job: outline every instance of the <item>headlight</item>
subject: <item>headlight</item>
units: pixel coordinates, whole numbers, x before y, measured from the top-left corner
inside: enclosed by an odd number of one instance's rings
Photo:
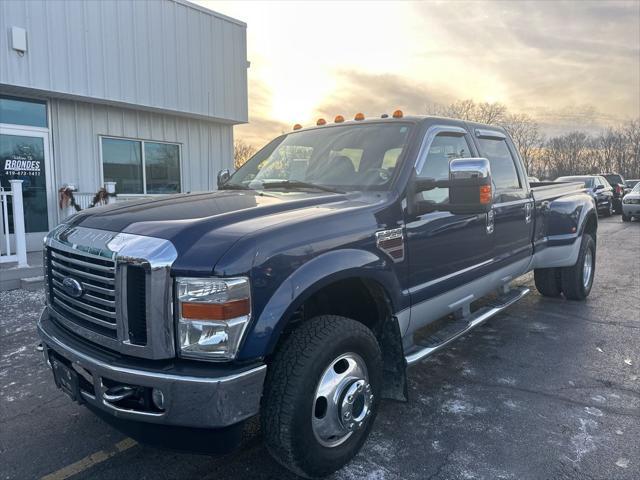
[[[251,314],[251,306],[249,280],[243,277],[237,278],[177,278],[176,283],[179,355],[184,357],[207,360],[229,360],[235,357]]]

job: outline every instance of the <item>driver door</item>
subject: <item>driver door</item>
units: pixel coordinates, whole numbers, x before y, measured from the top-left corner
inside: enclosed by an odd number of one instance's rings
[[[434,211],[406,219],[406,225],[409,272],[408,286],[412,305],[411,323],[413,328],[422,327],[419,304],[471,281],[489,272],[492,254],[492,228],[488,228],[488,214],[455,214],[443,211]],[[449,179],[449,161],[455,158],[467,158],[477,156],[475,146],[466,130],[458,127],[431,127],[427,133],[427,145],[416,165],[416,176],[441,180]],[[418,193],[422,198],[435,204],[448,202],[448,188],[437,188],[433,190]]]

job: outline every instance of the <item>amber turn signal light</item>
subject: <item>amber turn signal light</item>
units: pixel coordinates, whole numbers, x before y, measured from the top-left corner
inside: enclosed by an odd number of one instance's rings
[[[359,121],[366,119],[363,113],[357,113],[354,118],[354,120]]]
[[[300,124],[296,124],[293,126],[293,130],[298,130],[302,128],[302,125]]]
[[[334,120],[335,123],[340,123],[344,122],[344,117],[341,115],[337,115]]]
[[[492,199],[492,190],[491,185],[484,185],[479,187],[479,198],[480,204],[490,204]]]
[[[184,320],[228,320],[248,315],[250,311],[249,299],[242,299],[224,303],[211,303],[183,302],[181,305],[181,315]]]
[[[395,110],[393,113],[393,118],[402,118],[403,116],[403,112],[400,110]]]
[[[316,125],[321,126],[326,124],[326,120],[323,118],[321,118],[317,120]]]

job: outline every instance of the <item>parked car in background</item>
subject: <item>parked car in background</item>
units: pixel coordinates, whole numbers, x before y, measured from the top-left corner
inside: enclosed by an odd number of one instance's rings
[[[596,202],[598,213],[607,216],[612,216],[614,209],[614,189],[603,176],[597,175],[587,175],[585,176],[567,176],[559,177],[554,181],[559,182],[584,182],[585,187],[590,195],[593,197]]]
[[[626,184],[623,176],[617,173],[603,173],[602,175],[608,182],[613,188],[614,197],[613,195],[614,211],[617,213],[621,213],[622,209],[622,199],[626,193],[628,193]]]
[[[623,199],[622,206],[622,220],[626,222],[631,221],[633,217],[640,219],[640,182],[637,182],[631,192],[626,195]]]
[[[632,190],[639,182],[640,184],[640,179],[627,179],[625,182],[627,188]]]

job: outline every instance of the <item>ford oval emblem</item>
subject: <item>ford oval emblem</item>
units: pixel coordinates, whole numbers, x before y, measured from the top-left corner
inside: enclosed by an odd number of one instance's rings
[[[62,285],[64,290],[66,294],[73,298],[77,298],[81,297],[83,293],[83,289],[81,284],[76,279],[69,277],[63,278]]]

